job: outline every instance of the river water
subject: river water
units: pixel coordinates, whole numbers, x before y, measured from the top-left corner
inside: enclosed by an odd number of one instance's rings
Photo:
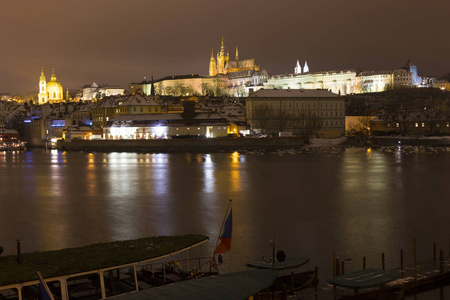
[[[417,239],[419,260],[432,259],[433,242],[437,242],[437,248],[449,253],[450,203],[450,154],[449,149],[427,150],[413,148],[368,150],[359,148],[325,150],[197,154],[157,154],[65,152],[38,150],[22,152],[0,152],[0,244],[5,247],[5,254],[14,254],[16,250],[16,239],[21,239],[22,252],[41,251],[81,246],[95,243],[162,235],[201,234],[211,237],[205,252],[212,253],[229,200],[233,200],[233,227],[232,250],[224,255],[223,272],[246,270],[245,263],[273,253],[269,240],[276,238],[278,248],[290,255],[311,258],[310,266],[319,265],[321,282],[332,275],[332,258],[333,252],[346,261],[346,270],[361,270],[362,257],[366,255],[368,267],[381,267],[381,253],[385,253],[387,268],[398,267],[400,248],[405,250],[405,264],[412,261],[413,238]]]

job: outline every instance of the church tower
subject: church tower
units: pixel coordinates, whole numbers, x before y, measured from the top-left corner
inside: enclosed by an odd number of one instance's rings
[[[226,74],[226,66],[228,62],[229,58],[229,55],[225,50],[223,39],[223,37],[222,36],[221,48],[220,52],[217,55],[217,74]]]
[[[303,70],[304,73],[309,73],[309,68],[306,60],[305,63]]]
[[[48,98],[47,87],[46,79],[44,73],[43,68],[42,66],[41,73],[39,84],[38,104],[43,104],[47,102],[48,102]]]
[[[214,51],[212,48],[211,59],[210,57],[209,72],[209,76],[216,76],[217,74],[217,66],[216,61],[214,57]]]
[[[294,74],[301,74],[302,72],[302,70],[298,59],[297,62],[296,66],[294,70]]]

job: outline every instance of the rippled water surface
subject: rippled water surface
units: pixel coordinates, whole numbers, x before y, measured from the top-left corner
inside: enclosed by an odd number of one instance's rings
[[[363,149],[305,151],[304,152],[185,154],[89,153],[35,150],[24,152],[0,152],[0,245],[5,246],[5,254],[14,254],[16,239],[21,239],[23,251],[29,252],[80,246],[95,243],[160,235],[203,234],[212,238],[205,251],[212,253],[229,200],[233,200],[233,229],[232,250],[224,255],[225,262],[221,269],[226,272],[246,269],[244,262],[272,255],[270,241],[275,236],[279,247],[289,255],[311,257],[311,265],[319,265],[322,279],[330,276],[333,251],[346,261],[348,270],[362,268],[362,257],[366,255],[369,266],[380,267],[381,253],[386,253],[387,267],[396,267],[400,248],[404,248],[406,259],[411,258],[412,240],[416,236],[420,259],[431,259],[434,242],[447,253],[449,249],[450,207],[450,151],[367,151]]]

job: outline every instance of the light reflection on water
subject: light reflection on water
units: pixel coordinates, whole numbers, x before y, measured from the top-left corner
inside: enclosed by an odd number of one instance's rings
[[[446,199],[450,191],[446,169],[450,168],[450,155],[446,153],[405,155],[399,152],[389,153],[348,149],[339,153],[303,153],[284,155],[266,153],[262,155],[237,153],[191,154],[80,153],[51,151],[0,152],[1,205],[0,216],[0,244],[5,246],[5,254],[14,254],[15,240],[20,237],[25,252],[78,246],[95,243],[159,235],[174,235],[192,233],[204,234],[211,238],[210,251],[214,246],[229,200],[233,200],[234,223],[232,251],[225,254],[224,271],[245,269],[244,262],[272,254],[269,242],[276,233],[279,246],[289,255],[310,256],[312,264],[318,264],[324,277],[331,273],[330,259],[334,251],[344,258],[352,258],[352,267],[357,268],[362,255],[368,257],[369,266],[379,267],[379,254],[385,251],[389,265],[397,261],[395,254],[401,247],[407,251],[413,236],[423,243],[420,254],[424,256],[432,241],[448,245],[448,233],[450,205]]]

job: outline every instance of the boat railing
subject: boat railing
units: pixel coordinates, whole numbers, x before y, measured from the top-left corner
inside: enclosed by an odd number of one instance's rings
[[[155,259],[80,273],[45,279],[45,280],[54,296],[55,300],[80,300],[103,299],[122,294],[145,289],[166,284],[198,277],[207,276],[211,274],[211,257],[182,257],[180,252],[173,255],[168,255]],[[39,282],[36,280],[27,282],[0,287],[0,300],[8,300],[39,299]]]

